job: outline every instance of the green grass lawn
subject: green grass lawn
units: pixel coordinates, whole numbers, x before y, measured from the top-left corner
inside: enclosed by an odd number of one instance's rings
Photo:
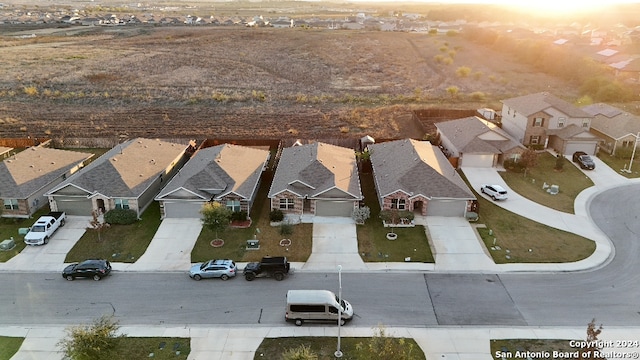
[[[558,351],[564,353],[568,352],[575,353],[578,349],[569,346],[570,340],[548,339],[501,339],[499,340],[491,340],[490,343],[491,354],[494,359],[512,358],[518,358],[515,353],[520,352],[529,351],[542,354],[542,352],[547,352],[551,354],[549,357],[537,357],[541,359],[554,359],[559,357],[552,357],[553,351]],[[496,357],[496,352],[500,353],[502,357]],[[526,356],[520,356],[519,358],[526,359]]]
[[[12,250],[6,251],[0,251],[0,262],[5,262],[20,253],[26,246],[23,240],[24,236],[18,234],[18,229],[29,227],[41,216],[49,213],[49,206],[47,205],[35,213],[32,218],[28,219],[8,218],[0,218],[0,241],[13,237],[16,245]]]
[[[379,217],[380,209],[374,184],[372,173],[360,173],[361,186],[364,197],[365,205],[369,207],[371,211],[371,218],[366,221],[364,225],[357,225],[357,234],[359,251],[364,261],[371,262],[404,262],[406,257],[410,257],[412,262],[423,262],[434,263],[434,258],[423,226],[417,226],[410,228],[394,228],[394,231],[398,236],[397,240],[391,241],[386,238],[386,234],[391,230],[385,227]]]
[[[269,220],[270,202],[267,197],[272,178],[272,173],[264,173],[258,193],[251,212],[252,223],[250,227],[245,229],[230,228],[218,233],[217,237],[223,239],[225,243],[222,247],[215,248],[210,245],[211,241],[216,238],[216,233],[206,228],[202,230],[191,253],[192,262],[202,262],[210,259],[229,258],[238,261],[258,261],[264,256],[286,256],[291,262],[304,262],[310,257],[312,246],[312,224],[298,224],[291,227],[293,233],[284,235],[280,233],[280,227],[272,227]],[[246,250],[246,240],[253,239],[255,235],[260,242],[260,250]],[[280,246],[281,239],[291,239],[291,245],[286,247]]]
[[[557,159],[547,152],[538,154],[538,164],[533,168],[529,170],[526,177],[521,173],[508,171],[499,173],[509,187],[515,192],[528,199],[545,206],[561,211],[569,213],[574,213],[574,202],[577,195],[583,190],[593,185],[593,182],[587,177],[568,160],[564,162],[563,170],[559,171],[553,170]],[[559,185],[559,193],[553,196],[542,189],[544,183]]]
[[[636,178],[640,177],[640,151],[637,151],[634,157],[634,161],[631,165],[631,173],[624,172],[620,171],[620,170],[629,168],[630,158],[620,158],[614,157],[602,151],[598,153],[598,158],[606,164],[612,169],[622,175],[628,178]]]
[[[8,360],[12,358],[16,354],[25,339],[21,337],[12,337],[0,336],[0,360]]]
[[[132,263],[136,261],[146,250],[157,230],[161,222],[159,204],[154,201],[145,211],[141,216],[141,220],[129,225],[113,225],[102,231],[99,239],[98,232],[92,229],[88,229],[67,255],[64,262],[76,262],[84,260],[88,258],[102,258],[110,261]]]
[[[288,338],[265,338],[255,352],[254,359],[259,360],[265,359],[276,360],[283,359],[282,354],[287,350],[296,348],[302,345],[310,347],[311,351],[318,355],[317,360],[331,360],[335,359],[334,353],[337,349],[337,338],[333,337],[292,337]],[[341,340],[341,350],[344,356],[340,359],[351,360],[369,360],[372,358],[359,349],[365,347],[369,344],[370,338],[343,338]],[[414,339],[407,338],[403,339],[406,347],[413,346],[412,357],[402,359],[413,360],[422,360],[426,358],[422,350],[417,344]],[[389,338],[396,344],[402,340],[399,338]],[[393,359],[391,357],[384,359]]]

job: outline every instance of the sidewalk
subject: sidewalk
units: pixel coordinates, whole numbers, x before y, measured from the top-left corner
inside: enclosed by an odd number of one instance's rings
[[[258,347],[264,338],[311,336],[336,338],[337,346],[337,327],[321,326],[306,326],[298,327],[292,324],[286,326],[264,327],[194,327],[124,326],[119,329],[121,333],[131,337],[180,337],[191,338],[191,350],[188,360],[252,360]],[[428,359],[463,360],[492,360],[490,348],[490,340],[499,339],[553,339],[586,340],[586,325],[580,328],[574,327],[553,328],[549,327],[487,327],[385,328],[386,334],[391,337],[414,338]],[[56,344],[65,336],[64,326],[39,327],[25,327],[18,326],[0,328],[0,336],[26,337],[20,349],[10,360],[61,360],[63,356]],[[640,328],[614,328],[606,327],[598,339],[603,341],[640,340]],[[347,325],[341,328],[341,337],[373,337],[375,328],[351,327]],[[613,347],[601,349],[605,351],[614,351],[633,356],[640,351],[637,347]],[[508,349],[514,356],[517,349]]]

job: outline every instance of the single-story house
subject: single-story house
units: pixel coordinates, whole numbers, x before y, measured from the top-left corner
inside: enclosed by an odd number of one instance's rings
[[[259,186],[262,173],[269,158],[270,151],[256,148],[227,144],[223,144],[198,150],[192,158],[188,161],[154,199],[160,203],[161,213],[162,218],[201,218],[200,210],[206,202],[215,201],[220,203],[233,211],[245,211],[249,214]]]
[[[361,190],[355,154],[355,150],[324,143],[317,142],[305,145],[298,145],[283,149],[268,195],[272,209],[280,209],[287,215],[335,216],[350,217],[354,209],[359,207],[359,203],[363,198]]]
[[[106,212],[112,209],[131,209],[137,212],[138,218],[151,203],[162,188],[185,162],[188,157],[185,153],[188,149],[192,149],[196,145],[193,141],[188,145],[164,141],[141,138],[137,138],[123,143],[113,148],[80,171],[46,193],[52,211],[64,211],[70,215],[90,216],[93,211]]]
[[[12,217],[29,218],[38,210],[48,203],[44,194],[82,168],[89,159],[94,155],[90,153],[54,149],[37,146],[33,146],[4,159],[0,165],[0,197],[5,205],[2,212],[2,217]]]
[[[10,151],[14,149],[12,147],[8,147],[0,146],[0,156],[1,158],[5,158],[9,156]]]
[[[494,167],[502,164],[505,159],[517,159],[527,149],[497,125],[481,118],[474,116],[460,119],[436,123],[437,135],[438,142],[453,164],[458,168],[463,166],[478,167]]]
[[[602,103],[597,103],[581,108],[594,116],[591,125],[591,132],[603,139],[603,142],[599,148],[615,156],[617,150],[622,148],[632,150],[636,143],[636,137],[640,132],[640,116],[635,115],[610,105]]]
[[[395,209],[413,211],[420,215],[435,216],[463,217],[471,210],[476,197],[450,163],[447,158],[439,148],[429,142],[406,139],[369,145],[370,157],[373,169],[375,185],[381,209],[386,210]]]

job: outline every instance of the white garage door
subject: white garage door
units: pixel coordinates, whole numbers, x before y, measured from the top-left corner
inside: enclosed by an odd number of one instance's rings
[[[68,215],[87,216],[91,216],[92,212],[92,203],[90,199],[73,197],[57,196],[56,195],[55,200],[58,211],[64,212]]]
[[[568,142],[565,150],[566,154],[564,155],[572,155],[577,151],[583,151],[590,155],[594,155],[596,150],[596,144],[594,143],[569,142]]]
[[[463,154],[462,158],[462,162],[461,166],[474,167],[492,167],[493,163],[494,155],[492,154],[483,154],[485,155],[477,154]]]
[[[432,200],[428,202],[426,216],[439,216],[456,217],[460,217],[464,216],[466,208],[466,201],[460,200]]]
[[[332,216],[351,217],[353,210],[353,201],[335,201],[318,200],[316,203],[316,207],[315,216]]]
[[[165,218],[201,218],[200,211],[204,203],[202,202],[164,202]]]

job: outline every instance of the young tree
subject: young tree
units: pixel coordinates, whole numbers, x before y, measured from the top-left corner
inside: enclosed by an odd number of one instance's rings
[[[580,359],[601,359],[601,356],[596,356],[596,353],[602,350],[597,346],[596,346],[598,338],[603,328],[602,324],[598,327],[596,327],[595,318],[590,322],[588,323],[587,330],[587,337],[586,341],[588,346],[580,351]]]
[[[98,236],[98,242],[102,241],[101,240],[101,234],[104,229],[109,228],[110,224],[106,222],[103,220],[101,221],[98,214],[98,211],[94,210],[92,212],[92,219],[90,220],[90,224],[92,228],[93,229],[97,232]]]
[[[200,212],[203,216],[202,221],[204,226],[216,233],[216,238],[218,238],[218,232],[226,229],[229,224],[232,212],[227,208],[221,204],[217,202],[206,202],[203,206]]]
[[[119,328],[118,322],[109,316],[102,316],[89,325],[82,325],[69,328],[66,329],[67,336],[58,343],[58,347],[62,350],[66,358],[73,360],[109,360],[113,358],[113,352],[118,338],[124,337],[124,335],[116,335]]]
[[[563,155],[562,154],[558,154],[556,158],[556,160],[554,168],[555,170],[562,171],[564,166],[565,159]]]
[[[532,149],[526,149],[521,155],[519,162],[523,168],[524,170],[524,176],[526,177],[529,169],[535,167],[537,164],[537,153]]]

